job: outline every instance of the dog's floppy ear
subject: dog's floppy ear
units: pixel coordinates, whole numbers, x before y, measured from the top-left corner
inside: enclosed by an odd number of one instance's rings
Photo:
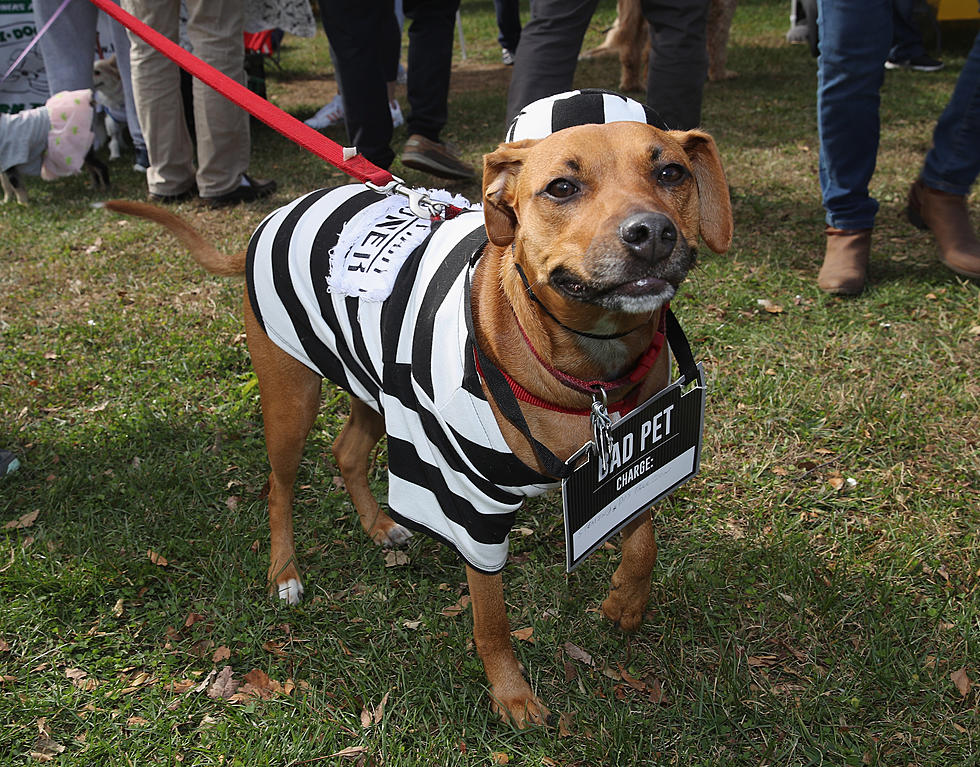
[[[698,189],[699,199],[700,235],[709,248],[716,253],[724,253],[730,247],[733,233],[733,219],[729,191],[719,154],[713,138],[702,130],[670,131],[669,135],[681,145],[690,160]]]
[[[517,225],[517,216],[513,206],[516,190],[516,181],[528,149],[535,144],[538,140],[523,140],[515,143],[502,144],[493,152],[484,156],[483,185],[483,195],[485,226],[490,242],[498,246],[507,246],[513,242]]]

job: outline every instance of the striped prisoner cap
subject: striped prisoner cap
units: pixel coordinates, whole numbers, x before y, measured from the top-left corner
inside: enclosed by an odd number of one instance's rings
[[[525,139],[539,139],[565,128],[587,124],[601,124],[619,121],[630,121],[646,123],[657,127],[666,128],[665,123],[653,109],[639,102],[611,91],[599,89],[584,89],[571,91],[540,99],[524,107],[512,121],[507,131],[505,141],[508,143]]]

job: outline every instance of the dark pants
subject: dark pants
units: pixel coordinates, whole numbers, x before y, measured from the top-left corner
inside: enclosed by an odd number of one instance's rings
[[[393,131],[387,95],[387,82],[393,80],[397,71],[400,34],[392,0],[319,0],[322,24],[334,53],[338,80],[345,107],[345,119],[349,140],[365,158],[382,168],[389,167],[394,158],[391,142]],[[408,96],[410,112],[407,122],[409,131],[437,141],[448,118],[448,99],[455,16],[460,0],[404,0],[405,15],[410,19],[408,65]]]
[[[643,15],[650,26],[652,48],[648,73],[647,102],[660,116],[667,127],[673,129],[692,129],[700,124],[703,87],[707,72],[706,31],[708,0],[642,0]],[[598,0],[531,0],[531,20],[523,29],[508,95],[507,118],[508,124],[524,106],[538,99],[571,90],[581,44]]]
[[[498,39],[501,48],[516,52],[520,40],[522,28],[520,16],[520,0],[494,0],[496,19],[499,32]]]

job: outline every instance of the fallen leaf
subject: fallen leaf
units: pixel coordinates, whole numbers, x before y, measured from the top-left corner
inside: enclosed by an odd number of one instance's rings
[[[643,692],[646,691],[647,687],[646,683],[633,677],[620,665],[620,673],[622,680],[628,684],[633,689],[639,692]]]
[[[961,668],[950,675],[951,680],[954,684],[962,697],[966,697],[969,693],[972,687],[972,682],[968,676],[965,668]]]
[[[747,658],[747,662],[750,667],[771,667],[777,665],[778,661],[778,656],[772,655],[761,655],[757,656],[750,656]]]
[[[533,633],[533,627],[522,628],[511,632],[511,636],[518,640],[523,641],[534,642]]]
[[[655,679],[647,685],[649,692],[648,697],[651,702],[657,705],[665,705],[667,702],[667,696],[664,694],[660,680]]]
[[[506,753],[502,752],[493,752],[491,756],[492,762],[495,765],[504,765],[509,763],[510,757]]]
[[[11,648],[10,644],[2,638],[0,638],[0,652],[8,652]]]
[[[122,617],[124,610],[124,600],[120,597],[116,602],[112,610],[113,615],[117,617]]]
[[[194,612],[190,612],[187,616],[184,623],[184,628],[189,628],[201,621],[205,620],[205,616],[202,614]]]
[[[592,656],[585,650],[570,642],[565,642],[564,647],[565,651],[572,659],[577,660],[589,666],[594,666],[594,662]]]
[[[411,630],[416,630],[422,625],[422,621],[418,620],[413,621],[404,621],[403,626]]]
[[[572,715],[564,711],[559,717],[558,728],[560,737],[569,737],[572,733],[572,728],[573,724]]]
[[[265,642],[262,646],[264,650],[278,657],[284,657],[286,654],[278,643],[271,640]]]
[[[843,477],[839,475],[831,475],[828,479],[828,483],[832,486],[834,490],[841,490],[846,482]]]
[[[385,566],[389,568],[401,566],[409,564],[411,560],[410,559],[406,552],[399,550],[389,550],[385,555]]]
[[[226,646],[223,645],[216,648],[212,657],[212,662],[217,663],[230,659],[230,649]]]
[[[4,524],[4,529],[10,530],[15,529],[24,529],[32,526],[34,522],[40,514],[40,510],[36,510],[25,514],[15,520],[11,520]]]
[[[782,306],[771,301],[771,300],[763,298],[757,300],[757,304],[767,312],[769,313],[776,314],[782,313],[784,310]]]
[[[462,595],[457,602],[457,603],[449,607],[445,608],[441,611],[441,615],[448,617],[454,617],[459,615],[470,603],[470,595]]]
[[[140,726],[145,725],[150,723],[147,719],[137,716],[131,716],[126,721],[127,725],[134,726]]]
[[[39,734],[30,755],[33,760],[45,762],[51,761],[57,756],[65,751],[65,747],[51,738],[51,732],[46,723],[46,718],[38,718],[37,725]]]
[[[362,746],[352,746],[329,755],[326,758],[340,757],[345,758],[352,758],[360,756],[367,753],[367,749]]]
[[[158,566],[165,567],[169,564],[168,560],[159,554],[151,550],[147,550],[147,555],[150,560],[153,564]]]

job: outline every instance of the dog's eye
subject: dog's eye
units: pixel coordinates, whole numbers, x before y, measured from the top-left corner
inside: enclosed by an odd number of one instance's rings
[[[566,179],[556,179],[549,184],[546,188],[546,193],[555,198],[562,199],[570,197],[579,191],[577,186]]]
[[[669,185],[675,185],[681,182],[687,178],[688,174],[687,170],[682,166],[678,164],[669,164],[660,169],[658,173],[658,180],[662,183]]]

